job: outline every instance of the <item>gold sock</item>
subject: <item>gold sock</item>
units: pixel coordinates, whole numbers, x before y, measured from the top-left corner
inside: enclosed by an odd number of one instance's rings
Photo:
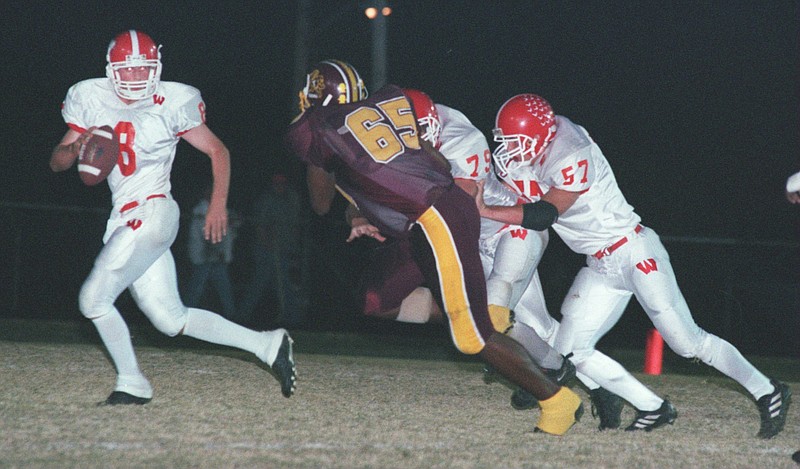
[[[538,422],[536,428],[544,432],[556,435],[564,435],[577,420],[583,412],[578,412],[578,408],[582,408],[581,398],[567,387],[561,387],[559,391],[549,399],[539,401],[542,411]]]

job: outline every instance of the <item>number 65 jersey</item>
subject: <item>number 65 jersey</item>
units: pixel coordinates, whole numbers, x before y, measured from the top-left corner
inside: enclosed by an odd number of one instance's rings
[[[576,253],[590,255],[632,232],[641,220],[628,203],[619,188],[612,170],[603,154],[584,128],[572,122],[565,117],[556,115],[557,133],[542,155],[530,165],[521,166],[502,178],[529,201],[536,201],[552,187],[571,192],[582,192],[576,202],[559,217],[553,228],[567,245]]]
[[[170,173],[180,135],[205,122],[205,107],[198,89],[187,85],[174,82],[161,82],[155,96],[128,104],[121,101],[115,93],[111,81],[105,77],[81,81],[70,88],[62,106],[62,116],[69,127],[80,133],[93,126],[110,125],[121,140],[117,165],[107,177],[114,207],[132,201],[141,200],[152,194],[168,194],[171,188]]]
[[[353,103],[311,107],[290,124],[287,139],[288,146],[304,163],[313,165],[335,174],[337,186],[367,217],[383,234],[405,237],[416,220],[454,184],[446,163],[421,147],[416,120],[409,102],[398,86],[388,85],[368,98]]]

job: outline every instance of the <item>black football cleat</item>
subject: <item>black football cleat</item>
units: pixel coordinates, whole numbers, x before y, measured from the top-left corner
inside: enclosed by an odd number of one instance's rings
[[[600,418],[599,430],[612,429],[618,429],[621,423],[621,415],[624,405],[624,401],[617,395],[603,388],[590,390],[591,406],[592,416]]]
[[[138,397],[122,391],[113,391],[105,401],[99,403],[100,406],[106,405],[110,406],[117,405],[143,405],[150,402],[151,398]]]
[[[551,379],[561,386],[565,386],[576,377],[576,366],[568,359],[573,355],[571,353],[563,357],[563,361],[561,367],[558,369],[546,369],[545,374]]]
[[[545,375],[561,386],[567,385],[570,381],[574,379],[576,375],[576,366],[568,359],[572,354],[563,357],[562,366],[558,369],[545,369]],[[514,409],[519,410],[526,410],[534,408],[538,406],[538,400],[532,394],[520,387],[519,387],[512,393],[511,400],[511,404]]]
[[[284,396],[288,398],[292,396],[296,388],[296,368],[293,356],[293,341],[287,332],[284,332],[282,342],[277,355],[271,367],[275,373],[281,386],[281,391]]]
[[[525,410],[532,409],[538,406],[538,400],[530,393],[524,389],[520,387],[513,392],[511,396],[511,405],[514,409],[519,410]]]
[[[773,379],[771,382],[775,388],[773,392],[763,396],[757,400],[757,406],[759,410],[761,419],[760,429],[757,436],[763,439],[769,439],[775,436],[782,431],[784,427],[792,393],[789,387],[783,383]]]
[[[637,409],[636,418],[624,431],[637,431],[641,430],[649,432],[666,424],[673,424],[678,415],[676,408],[667,400],[665,399],[659,409],[652,411],[642,411]]]

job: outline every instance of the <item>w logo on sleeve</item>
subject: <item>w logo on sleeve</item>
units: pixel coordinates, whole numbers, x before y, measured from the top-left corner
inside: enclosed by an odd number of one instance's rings
[[[653,271],[657,271],[658,270],[656,262],[654,259],[650,258],[640,262],[636,264],[636,268],[643,272],[646,275]]]
[[[529,230],[520,228],[521,229],[516,229],[510,230],[511,237],[514,238],[519,238],[523,240],[527,237],[528,233],[528,231]]]

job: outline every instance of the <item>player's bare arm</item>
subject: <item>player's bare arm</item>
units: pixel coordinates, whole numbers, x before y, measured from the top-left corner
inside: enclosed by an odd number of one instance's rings
[[[476,181],[471,179],[458,178],[454,178],[454,183],[458,186],[468,194],[474,198],[476,196],[478,189]]]
[[[487,218],[501,222],[516,225],[522,224],[523,211],[522,206],[518,205],[514,206],[506,206],[486,205],[484,198],[484,189],[485,181],[477,181],[475,187],[474,198],[481,217]]]
[[[475,195],[475,200],[481,216],[505,223],[514,224],[540,231],[546,229],[556,221],[558,217],[571,207],[582,193],[552,188],[537,202],[513,206],[487,206],[483,198],[483,191],[484,181],[477,182],[477,191]]]
[[[318,215],[325,215],[330,210],[335,194],[335,180],[332,174],[327,172],[321,168],[313,165],[307,165],[307,184],[309,191],[312,210]]]
[[[51,154],[50,165],[51,170],[55,172],[60,172],[70,168],[78,157],[81,147],[87,143],[94,135],[91,131],[96,127],[92,127],[85,132],[81,133],[70,128],[62,138],[58,145],[55,146]]]
[[[205,124],[201,124],[182,135],[182,138],[194,147],[208,156],[211,161],[213,181],[213,187],[204,227],[204,238],[215,243],[219,243],[227,233],[228,223],[227,202],[230,180],[230,152],[224,144]]]
[[[384,242],[386,238],[381,234],[378,228],[371,224],[367,217],[363,215],[355,205],[351,204],[347,208],[345,213],[346,219],[351,228],[350,234],[346,242],[351,242],[356,239],[363,236],[368,236],[381,242]]]

